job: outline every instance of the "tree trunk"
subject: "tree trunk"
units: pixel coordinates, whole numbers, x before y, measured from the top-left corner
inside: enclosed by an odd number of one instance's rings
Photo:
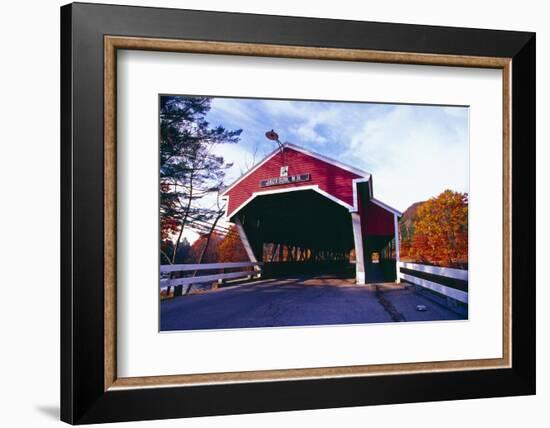
[[[218,215],[215,220],[211,226],[207,236],[207,239],[205,245],[202,250],[197,264],[201,264],[203,260],[210,242],[211,236],[219,220],[223,215],[225,211],[221,211]],[[186,290],[185,294],[186,296],[189,292],[192,286],[190,283]],[[198,271],[196,270],[192,273],[191,277],[195,277],[196,276]]]
[[[208,247],[211,237],[212,234],[220,218],[224,215],[224,211],[221,211],[215,219],[208,233],[207,239],[204,247],[199,258],[198,263],[200,264],[202,263]],[[196,270],[193,275],[194,277],[196,273]]]
[[[190,209],[193,193],[193,177],[191,174],[190,179],[190,185],[189,200],[187,206],[185,210],[184,216],[181,223],[180,230],[176,241],[174,245],[174,248],[172,258],[172,264],[175,264],[175,261],[177,253],[178,248],[180,243],[183,232],[187,219]]]

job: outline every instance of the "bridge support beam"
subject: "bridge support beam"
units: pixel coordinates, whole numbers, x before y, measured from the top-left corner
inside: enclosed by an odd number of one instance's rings
[[[258,262],[258,261],[250,243],[246,234],[245,230],[239,217],[235,217],[235,224],[239,234],[241,241],[246,252],[251,262]],[[258,271],[260,270],[259,266],[254,266],[254,270]]]
[[[365,263],[363,247],[363,240],[361,226],[361,219],[360,214],[356,212],[352,212],[351,216],[355,248],[356,268],[356,283],[359,285],[364,285],[366,280],[365,269]]]

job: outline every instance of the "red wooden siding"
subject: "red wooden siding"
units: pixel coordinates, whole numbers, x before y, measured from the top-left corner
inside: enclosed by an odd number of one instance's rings
[[[256,192],[279,190],[288,188],[318,185],[321,190],[325,191],[343,202],[353,206],[353,179],[362,177],[337,166],[285,146],[284,151],[284,164],[282,154],[278,153],[238,183],[225,194],[229,196],[228,205],[228,215],[231,216],[235,210]],[[286,164],[289,168],[288,176],[310,173],[311,181],[264,187],[260,187],[260,181],[271,178],[280,177],[280,167]]]
[[[362,230],[363,236],[394,236],[394,214],[391,212],[370,201],[369,200],[366,210],[361,209],[362,225]]]

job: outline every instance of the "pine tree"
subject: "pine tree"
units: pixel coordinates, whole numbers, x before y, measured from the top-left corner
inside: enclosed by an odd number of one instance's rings
[[[178,250],[185,228],[190,227],[194,221],[207,222],[218,218],[223,207],[207,208],[197,203],[206,195],[219,193],[223,185],[226,170],[233,165],[224,162],[223,157],[212,154],[212,149],[216,144],[237,143],[242,130],[227,130],[221,126],[211,127],[206,116],[211,107],[211,97],[160,96],[160,199],[161,241],[169,236],[175,236],[173,251],[169,256],[171,263],[175,263]]]

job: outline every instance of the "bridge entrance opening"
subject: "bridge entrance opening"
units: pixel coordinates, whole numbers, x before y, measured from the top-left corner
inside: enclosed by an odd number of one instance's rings
[[[394,280],[399,260],[398,219],[402,213],[373,197],[372,174],[289,143],[281,143],[279,149],[270,154],[223,191],[221,196],[226,200],[226,220],[236,225],[250,261],[264,263],[264,275],[271,276],[300,273],[349,275],[358,284],[374,281]],[[384,251],[393,239],[396,243],[396,251]],[[372,253],[378,253],[378,263],[373,263]]]
[[[355,267],[350,262],[350,253],[354,248],[354,238],[349,210],[331,199],[312,190],[301,190],[261,195],[250,202],[237,215],[256,259],[264,262],[264,275],[269,276],[278,276],[288,274],[330,274],[353,278],[355,273]]]

